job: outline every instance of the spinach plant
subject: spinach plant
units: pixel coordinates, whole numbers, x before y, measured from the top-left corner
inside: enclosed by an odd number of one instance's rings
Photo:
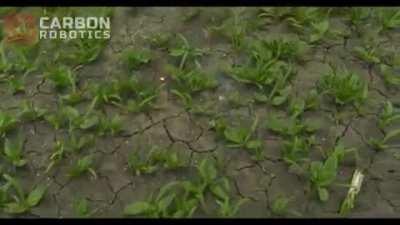
[[[6,112],[0,111],[0,135],[1,137],[5,137],[6,134],[15,128],[18,122],[18,120],[15,116],[10,114]]]
[[[327,95],[332,98],[333,98],[335,103],[339,105],[355,104],[358,105],[362,103],[366,100],[368,93],[368,86],[367,82],[362,81],[356,73],[349,72],[346,70],[341,71],[333,70],[332,72],[322,77],[319,84],[319,90],[322,95]]]
[[[122,61],[127,67],[130,71],[139,69],[142,65],[148,64],[152,59],[152,55],[150,50],[146,49],[134,49],[128,48],[122,52],[121,59]]]
[[[176,47],[171,49],[169,53],[171,56],[180,58],[179,69],[183,71],[185,65],[187,61],[191,61],[197,64],[198,64],[197,58],[203,55],[207,52],[205,49],[196,48],[191,46],[187,40],[182,34],[178,34],[179,40],[180,38],[180,43]]]
[[[20,138],[14,141],[9,140],[11,139],[6,138],[4,141],[4,146],[3,150],[5,159],[17,167],[21,167],[25,165],[27,162],[27,160],[23,158],[23,154],[24,140]]]
[[[332,154],[323,162],[319,161],[315,161],[311,162],[310,167],[310,180],[312,184],[316,189],[320,200],[323,201],[327,201],[329,198],[329,194],[328,187],[333,183],[336,178],[338,169],[338,159],[336,155]]]
[[[94,169],[93,168],[94,161],[93,160],[93,155],[88,155],[81,158],[79,158],[77,162],[73,164],[68,173],[68,176],[72,178],[78,177],[86,173],[90,173],[93,177],[95,179],[97,179],[97,175]]]
[[[6,185],[14,189],[13,200],[6,199],[6,203],[3,204],[4,212],[11,214],[21,214],[29,211],[33,207],[37,206],[40,202],[44,196],[47,189],[47,185],[39,185],[34,188],[29,194],[26,194],[23,189],[22,186],[17,179],[7,174],[3,174],[3,178],[7,181]]]

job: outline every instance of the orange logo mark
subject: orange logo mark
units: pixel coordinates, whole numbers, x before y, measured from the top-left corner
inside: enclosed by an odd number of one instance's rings
[[[33,15],[26,13],[14,13],[4,17],[4,23],[5,41],[9,43],[14,43],[26,45],[33,45],[37,43],[38,39],[38,29],[36,19]]]

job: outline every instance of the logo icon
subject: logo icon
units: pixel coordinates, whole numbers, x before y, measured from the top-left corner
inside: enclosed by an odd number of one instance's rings
[[[28,13],[12,13],[4,17],[4,25],[5,41],[8,43],[20,44],[24,45],[28,45],[30,46],[36,44],[38,40],[38,29],[37,24],[36,17]]]

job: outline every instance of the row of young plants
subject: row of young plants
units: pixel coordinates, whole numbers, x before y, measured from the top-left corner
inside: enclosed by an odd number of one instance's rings
[[[305,27],[313,31],[300,34],[301,40],[257,40],[249,46],[247,39],[249,33],[255,26],[242,22],[237,13],[233,18],[236,29],[225,29],[233,33],[223,34],[231,39],[233,48],[247,55],[247,61],[225,68],[225,72],[235,80],[255,89],[253,98],[255,103],[285,109],[288,115],[284,117],[277,115],[269,115],[264,127],[283,138],[282,157],[288,164],[302,169],[312,185],[320,200],[325,201],[329,198],[329,190],[334,182],[341,162],[346,154],[356,150],[347,148],[340,144],[332,147],[320,161],[310,161],[309,156],[318,144],[315,134],[318,132],[318,126],[303,118],[304,112],[319,109],[321,97],[327,98],[339,109],[352,106],[359,107],[366,101],[368,93],[368,84],[356,74],[345,70],[332,69],[330,73],[323,76],[315,89],[310,91],[305,98],[293,95],[291,80],[296,74],[295,68],[309,48],[325,39],[329,31],[329,17],[331,10],[299,8],[281,12],[277,9],[263,9],[259,15],[261,19],[284,20],[297,29]],[[75,51],[65,59],[65,54],[53,57],[54,61],[47,63],[45,57],[32,57],[28,54],[38,50],[15,47],[12,51],[2,48],[2,72],[6,74],[24,74],[4,77],[13,94],[24,91],[23,77],[43,69],[44,80],[53,86],[58,98],[58,108],[54,111],[46,110],[35,107],[32,102],[23,102],[15,114],[0,112],[0,132],[4,146],[4,157],[12,166],[22,167],[27,163],[23,156],[23,138],[14,141],[7,135],[20,123],[42,120],[46,121],[57,130],[62,129],[68,133],[68,139],[56,141],[46,172],[49,172],[71,153],[81,153],[93,146],[97,136],[122,134],[122,118],[117,114],[111,117],[101,111],[105,106],[110,105],[130,113],[146,112],[153,109],[157,109],[156,102],[159,91],[166,86],[157,86],[139,79],[135,76],[143,66],[150,65],[153,59],[152,51],[147,48],[126,49],[121,55],[121,61],[129,72],[111,80],[97,83],[93,82],[83,88],[74,66],[92,62],[98,57],[104,44],[87,40],[78,40]],[[226,178],[219,179],[215,167],[205,159],[198,165],[199,177],[191,181],[176,182],[165,186],[156,198],[150,197],[148,201],[134,203],[125,209],[125,214],[160,217],[184,217],[193,215],[199,207],[208,214],[203,197],[211,192],[219,206],[218,214],[222,216],[235,216],[242,201],[235,203],[227,193],[229,189]],[[173,35],[157,34],[148,38],[151,47],[159,49],[166,49],[171,58],[176,58],[175,62],[165,66],[165,70],[172,80],[166,84],[188,112],[207,112],[203,105],[194,104],[194,99],[201,91],[214,89],[219,85],[214,77],[204,73],[200,63],[203,55],[210,54],[210,50],[193,47],[183,35],[177,35],[177,39],[172,41]],[[255,117],[250,126],[233,126],[217,113],[211,113],[216,116],[211,123],[211,128],[215,130],[217,137],[223,140],[229,148],[247,149],[255,160],[263,160],[265,147],[256,133],[261,119]],[[174,149],[153,148],[145,157],[134,151],[128,158],[128,167],[137,175],[153,174],[163,168],[173,170],[187,166]],[[4,174],[4,200],[2,205],[6,212],[11,212],[10,207],[17,213],[26,212],[29,208],[38,204],[44,193],[42,186],[32,192],[35,197],[23,193],[14,198],[19,205],[11,204],[10,186],[17,190],[18,182],[10,182],[10,175]],[[88,173],[96,178],[93,156],[85,153],[71,167],[68,176],[72,178]],[[387,102],[379,122],[383,127],[398,117],[389,101]],[[371,145],[378,149],[387,149],[386,141],[396,137],[399,132],[395,130],[387,133],[382,140],[371,139]],[[396,13],[389,19],[383,19],[386,23],[385,29],[392,29],[396,27]],[[88,215],[87,203],[83,200],[76,203],[81,215]],[[352,11],[351,24],[366,17],[358,15],[365,12]],[[357,54],[373,62],[377,61],[371,54],[356,50]],[[214,27],[218,31],[232,23],[230,18],[220,27]],[[85,109],[78,111],[77,106],[83,102],[89,102]],[[8,58],[10,53],[18,53],[15,60]],[[321,14],[325,15],[323,20],[317,19]],[[214,187],[216,183],[222,182],[221,186]],[[58,48],[64,43],[59,43],[54,49]],[[34,63],[27,59],[38,59]],[[303,36],[312,33],[304,40]],[[173,47],[168,47],[174,41]],[[40,200],[26,200],[31,198]]]
[[[0,80],[7,88],[3,94],[11,96],[28,94],[30,90],[25,81],[38,74],[43,74],[43,81],[51,83],[59,100],[59,108],[53,113],[50,108],[36,106],[33,99],[24,99],[17,105],[13,107],[6,107],[0,110],[0,138],[2,163],[0,172],[1,176],[0,208],[2,213],[13,214],[21,214],[28,213],[32,207],[37,206],[45,196],[48,184],[38,184],[33,187],[24,187],[18,177],[18,171],[27,170],[30,163],[25,155],[27,137],[24,137],[23,128],[25,124],[46,121],[56,129],[67,128],[70,135],[67,141],[60,140],[55,143],[54,152],[50,155],[46,173],[68,152],[78,152],[88,145],[93,139],[93,135],[87,134],[81,136],[77,134],[76,129],[86,130],[92,127],[94,123],[99,123],[99,132],[115,132],[118,128],[118,118],[109,119],[104,116],[96,118],[99,122],[94,122],[92,115],[82,115],[72,106],[80,96],[74,69],[78,65],[87,64],[97,59],[106,42],[83,39],[71,40],[66,43],[56,41],[49,43],[42,41],[32,46],[21,45],[7,42],[3,38],[0,44],[1,61],[0,66],[1,75]],[[88,172],[94,174],[92,155],[88,155],[79,158],[70,168],[67,176],[73,178]],[[76,15],[76,9],[69,8],[45,9],[37,9],[41,15]],[[10,13],[18,9],[11,9],[3,13]],[[61,46],[69,53],[59,51]]]

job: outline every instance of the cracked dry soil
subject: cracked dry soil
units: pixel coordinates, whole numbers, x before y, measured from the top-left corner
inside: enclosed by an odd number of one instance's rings
[[[352,48],[361,40],[356,34],[351,35],[336,42],[313,45],[312,49],[296,67],[296,75],[291,82],[295,96],[304,96],[305,92],[314,87],[322,75],[330,71],[329,65],[345,66],[367,82],[369,87],[368,99],[364,106],[362,116],[349,107],[341,111],[324,99],[320,110],[304,112],[304,118],[321,121],[323,127],[316,133],[319,149],[313,149],[310,158],[319,159],[323,157],[320,150],[332,149],[340,140],[347,147],[357,148],[358,156],[348,155],[340,166],[335,183],[329,189],[330,196],[328,202],[321,202],[311,189],[308,179],[303,173],[293,170],[282,158],[282,138],[259,125],[255,133],[263,143],[262,160],[256,160],[245,149],[229,149],[209,126],[210,116],[197,114],[185,109],[177,98],[170,91],[168,73],[163,66],[172,61],[166,49],[151,49],[154,56],[149,64],[143,67],[133,75],[164,86],[157,100],[157,109],[139,113],[127,113],[113,105],[106,104],[101,110],[107,115],[120,114],[123,121],[123,132],[115,135],[96,136],[94,144],[78,154],[69,154],[47,174],[45,171],[57,142],[69,137],[66,129],[57,130],[44,120],[18,124],[18,129],[26,139],[23,155],[28,165],[8,171],[19,179],[26,190],[40,183],[46,183],[48,188],[41,202],[27,213],[14,215],[1,212],[1,217],[54,217],[59,218],[76,217],[72,202],[78,197],[85,198],[88,202],[92,217],[121,217],[125,206],[136,201],[144,200],[168,182],[187,179],[194,175],[196,166],[202,158],[218,158],[223,164],[222,172],[232,181],[235,198],[249,198],[234,217],[279,217],[273,213],[273,200],[285,195],[291,199],[287,206],[289,213],[281,217],[340,217],[338,211],[349,187],[341,184],[350,184],[354,170],[358,168],[363,171],[365,178],[360,192],[357,196],[354,208],[347,217],[400,217],[400,161],[398,157],[400,139],[392,140],[398,146],[377,152],[368,145],[368,138],[382,136],[382,131],[376,126],[382,103],[386,100],[399,103],[399,90],[386,88],[377,68],[359,59],[352,53]],[[211,49],[211,53],[200,59],[201,68],[218,80],[216,89],[204,91],[194,98],[194,102],[210,103],[214,111],[224,115],[230,122],[249,126],[256,115],[264,122],[271,111],[285,113],[286,108],[252,102],[234,107],[227,99],[232,92],[238,91],[243,98],[251,98],[254,89],[235,81],[223,73],[223,64],[238,61],[238,56],[232,48],[229,41],[210,33],[207,26],[220,17],[229,16],[230,8],[115,8],[113,13],[111,39],[94,62],[78,67],[75,72],[79,79],[78,88],[83,88],[87,84],[112,79],[115,74],[125,73],[118,56],[126,47],[147,46],[146,37],[159,32],[181,33],[196,47]],[[0,83],[0,110],[13,113],[22,100],[32,101],[35,106],[53,111],[59,107],[58,95],[40,72],[34,72],[25,78],[25,92],[14,94],[8,92],[7,83]],[[160,170],[150,175],[137,175],[128,169],[128,155],[134,149],[139,149],[145,155],[149,145],[178,150],[188,166],[175,171]],[[284,37],[290,38],[298,34],[280,22],[265,25],[248,35],[254,37],[269,39]],[[73,179],[67,178],[68,168],[84,153],[93,155],[96,180],[89,173]],[[395,29],[379,35],[379,42],[382,48],[400,50],[400,31]],[[332,29],[349,28],[343,15],[332,15]],[[243,8],[241,13],[251,18],[258,8]],[[194,217],[214,217],[219,215],[199,212]],[[84,101],[75,107],[85,109],[91,101]],[[191,12],[194,16],[185,21],[183,17]],[[167,78],[161,82],[160,77]]]

